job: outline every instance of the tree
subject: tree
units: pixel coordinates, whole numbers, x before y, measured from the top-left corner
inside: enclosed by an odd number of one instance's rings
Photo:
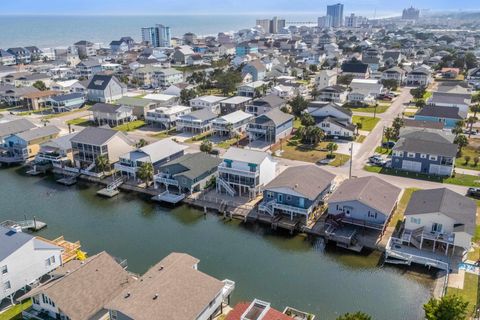
[[[357,135],[359,134],[359,130],[361,130],[363,126],[361,122],[357,122],[359,123],[356,123]]]
[[[460,134],[455,138],[454,143],[458,145],[459,151],[458,149],[458,154],[461,155],[462,149],[468,145],[468,140],[466,136],[462,134]]]
[[[319,71],[318,70],[318,65],[314,64],[311,64],[309,67],[310,71],[315,72]]]
[[[415,88],[410,90],[410,92],[415,99],[422,99],[426,92],[426,88],[423,86],[419,86],[421,87]]]
[[[342,75],[337,78],[337,84],[342,85],[350,85],[350,84],[354,78],[354,76],[352,75],[348,75],[348,74],[346,75]]]
[[[474,157],[473,160],[475,168],[477,166],[479,161],[480,161],[480,157]]]
[[[314,117],[307,113],[301,115],[301,124],[306,127],[313,126],[316,124]]]
[[[109,166],[109,160],[107,156],[105,155],[101,155],[96,158],[95,162],[98,169],[101,170],[101,171],[104,175],[106,170]]]
[[[225,71],[221,71],[216,75],[214,77],[215,82],[216,80],[217,86],[217,87],[221,89],[223,95],[226,96],[231,92],[235,90],[237,85],[238,84],[242,82],[242,79],[241,72],[237,70],[233,70],[232,69]]]
[[[141,138],[137,144],[137,148],[141,148],[149,144],[148,143],[145,139],[142,138],[142,140]]]
[[[347,313],[337,318],[337,320],[372,320],[371,316],[368,315],[368,314],[358,311],[360,312],[351,313]]]
[[[463,133],[464,123],[464,121],[460,120],[456,122],[455,126],[452,130],[452,134],[453,132],[457,138],[459,134]]]
[[[473,126],[477,121],[478,119],[476,117],[472,116],[467,119],[467,124],[469,124],[469,133],[468,138],[470,138],[473,130]]]
[[[208,140],[203,140],[200,146],[200,151],[207,153],[209,153],[211,152],[213,148],[213,143]]]
[[[421,99],[418,99],[415,103],[415,105],[416,107],[421,109],[421,108],[425,107],[426,103],[425,100]]]
[[[333,152],[337,150],[338,149],[338,145],[336,144],[337,143],[331,142],[327,144],[326,149],[330,152],[330,156],[332,159],[333,155]]]
[[[298,95],[295,98],[290,101],[290,104],[292,108],[292,113],[296,116],[294,117],[299,117],[302,113],[308,106],[308,103],[302,96]]]
[[[383,79],[382,82],[383,86],[389,89],[394,91],[397,90],[398,86],[398,82],[396,80],[392,79]]]
[[[190,100],[195,98],[197,95],[195,90],[193,89],[182,89],[180,93],[180,97],[181,103],[185,105],[189,105]]]
[[[153,180],[154,173],[154,169],[152,163],[150,162],[143,162],[138,169],[138,176],[141,180],[145,182],[145,188],[148,188],[149,184],[150,181]]]
[[[468,155],[466,155],[463,157],[465,161],[465,165],[468,165],[469,161],[470,163],[471,157]]]
[[[396,133],[394,128],[390,127],[388,128],[386,128],[384,133],[385,139],[389,142],[395,138],[396,137]],[[387,143],[387,148],[389,148],[389,143]]]
[[[455,295],[446,295],[440,299],[436,299],[432,298],[423,306],[425,313],[425,320],[463,320],[467,319],[467,314],[468,302],[464,301],[464,299],[459,296]]]
[[[323,131],[319,128],[317,126],[313,126],[305,127],[303,126],[299,128],[298,133],[303,143],[312,145],[316,145],[323,139],[325,135]]]
[[[394,134],[393,139],[398,139],[400,133],[400,129],[404,126],[404,120],[398,116],[393,120],[392,127],[394,130]]]
[[[320,93],[317,87],[314,87],[311,92],[310,94],[313,100],[317,100],[316,99]]]
[[[33,85],[33,87],[41,91],[43,91],[47,90],[47,88],[44,82],[40,80],[36,81]]]

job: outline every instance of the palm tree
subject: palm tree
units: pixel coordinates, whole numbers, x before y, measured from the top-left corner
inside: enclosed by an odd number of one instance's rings
[[[233,133],[233,125],[232,123],[228,123],[225,128],[226,128],[226,129],[228,132],[229,138],[231,138]]]
[[[476,117],[477,113],[480,112],[480,104],[474,104],[476,105],[472,105],[470,108],[471,112],[475,113],[474,114],[473,117]],[[473,98],[472,99],[473,101]]]
[[[142,140],[141,138],[137,144],[137,148],[141,148],[146,146],[147,144],[148,146],[148,142],[144,139],[142,137]]]
[[[103,174],[105,174],[105,172],[109,165],[109,160],[106,155],[101,155],[97,157],[95,161],[96,163],[97,168],[100,169]]]
[[[465,135],[461,134],[459,136],[458,134],[454,141],[458,146],[459,150],[458,149],[458,154],[461,155],[462,149],[468,145],[468,140]]]
[[[469,133],[468,138],[472,137],[471,136],[471,134],[473,129],[473,125],[477,122],[478,119],[476,117],[472,116],[467,119],[467,123],[469,124]]]
[[[326,147],[326,148],[330,153],[330,158],[334,157],[333,156],[333,152],[337,150],[338,149],[338,145],[336,143],[330,142]]]
[[[465,121],[459,120],[461,121],[457,121],[454,128],[452,129],[452,133],[456,134],[455,135],[455,137],[457,137],[463,132],[464,122]]]
[[[357,133],[358,136],[359,134],[359,130],[363,129],[362,128],[362,124],[363,123],[360,122],[356,123]]]
[[[395,129],[390,127],[385,129],[384,135],[387,141],[387,149],[389,149],[389,143],[393,138],[394,140],[395,134],[396,136]]]
[[[141,180],[145,181],[145,189],[147,189],[151,180],[153,180],[154,170],[153,166],[151,162],[145,162],[143,163],[142,163],[138,170],[138,175]]]

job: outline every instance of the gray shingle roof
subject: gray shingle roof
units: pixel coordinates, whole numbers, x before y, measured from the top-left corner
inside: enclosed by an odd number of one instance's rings
[[[81,131],[73,138],[70,140],[73,142],[99,146],[103,145],[116,135],[124,135],[120,132],[112,129],[96,127],[87,127]]]
[[[13,120],[8,122],[2,123],[0,123],[0,137],[5,137],[14,134],[29,130],[36,127],[33,123],[26,119],[16,119],[18,120]]]
[[[459,108],[455,107],[432,106],[431,106],[425,106],[416,113],[415,116],[423,116],[436,117],[461,120],[462,118],[459,113]]]
[[[12,231],[8,228],[0,226],[0,262],[6,258],[33,238],[32,236],[22,232],[16,232]]]
[[[331,196],[328,201],[332,203],[348,201],[358,201],[379,211],[387,216],[389,216],[397,202],[401,189],[381,179],[374,176],[369,176],[367,177],[355,178],[344,181]]]
[[[328,188],[335,178],[335,175],[330,173],[323,169],[322,169],[315,165],[305,165],[303,166],[289,167],[269,183],[265,186],[265,190],[268,190],[276,188],[287,188],[308,198],[313,201],[323,192]]]
[[[421,153],[433,155],[452,157],[456,157],[458,146],[455,144],[450,142],[447,138],[442,136],[441,134],[429,131],[422,131],[418,130],[404,135],[398,140],[393,149],[393,150],[400,151]]]
[[[276,126],[280,125],[288,121],[292,121],[294,117],[292,115],[282,112],[279,108],[275,108],[266,113],[259,116],[260,117],[266,117],[270,119]]]
[[[211,170],[219,165],[221,161],[219,158],[214,157],[202,152],[197,153],[187,154],[183,156],[169,162],[165,165],[160,168],[160,172],[167,167],[178,164],[184,167],[186,170],[177,175],[182,175],[190,179],[193,179],[198,177],[204,173]]]
[[[55,126],[43,126],[45,127],[40,127],[18,133],[16,136],[26,141],[29,141],[53,135],[60,133],[60,129]]]
[[[184,118],[189,118],[189,117],[201,120],[201,121],[205,121],[214,119],[218,116],[215,114],[210,110],[206,108],[203,109],[201,109],[180,117],[181,118],[186,117]]]
[[[414,192],[406,209],[405,214],[406,216],[411,215],[435,213],[440,212],[455,220],[457,224],[463,225],[466,232],[472,235],[475,233],[476,206],[475,201],[446,188],[438,188],[440,189],[419,190]]]

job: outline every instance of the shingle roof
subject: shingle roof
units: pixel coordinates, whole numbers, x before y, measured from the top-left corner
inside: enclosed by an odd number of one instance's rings
[[[358,62],[356,63],[346,63],[342,64],[341,68],[343,72],[354,73],[366,73],[368,70],[368,64]]]
[[[204,108],[182,116],[179,117],[182,118],[194,118],[203,121],[211,120],[217,117],[217,115],[210,110],[206,108]]]
[[[108,113],[114,113],[120,110],[121,109],[127,108],[130,110],[132,109],[128,106],[116,105],[104,103],[97,103],[91,107],[90,110],[91,111],[95,112]]]
[[[62,276],[33,289],[22,298],[24,299],[42,293],[49,297],[63,313],[73,320],[87,320],[103,309],[105,305],[114,297],[120,293],[122,289],[127,287],[135,281],[122,266],[120,266],[107,252],[102,252],[89,258],[81,263],[74,261],[68,262],[54,273],[61,274]]]
[[[240,148],[234,147],[230,147],[221,158],[225,159],[260,165],[263,162],[265,158],[270,157],[268,153],[262,151]]]
[[[260,117],[266,117],[268,118],[277,126],[289,121],[293,120],[294,117],[290,114],[285,113],[280,110],[281,109],[275,108],[259,116]]]
[[[223,282],[193,268],[199,260],[187,254],[179,253],[171,253],[146,272],[137,282],[126,288],[110,302],[105,305],[108,310],[116,310],[126,315],[131,319],[144,320],[196,319],[221,291],[223,287]]]
[[[432,106],[431,106],[425,106],[416,113],[415,116],[422,116],[435,117],[461,120],[462,118],[459,113],[459,108],[457,107]]]
[[[0,123],[0,137],[5,137],[14,134],[29,130],[36,127],[33,123],[26,119],[16,119],[18,120],[13,120],[8,122],[2,123]]]
[[[183,171],[177,175],[182,175],[190,179],[193,179],[198,177],[204,173],[211,170],[215,168],[219,165],[221,161],[219,158],[214,157],[202,152],[197,153],[187,154],[183,156],[169,162],[165,165],[160,168],[160,172],[161,170],[169,166],[178,164],[184,167],[186,169]]]
[[[428,103],[435,104],[451,104],[455,105],[462,104],[468,105],[470,103],[471,99],[471,95],[469,94],[462,94],[443,92],[433,92],[431,97],[428,101]]]
[[[393,150],[428,154],[433,155],[437,155],[451,157],[456,157],[458,146],[452,143],[445,137],[438,133],[429,131],[417,130],[404,135],[399,139],[393,148]]]
[[[70,93],[68,94],[58,95],[51,98],[53,100],[58,102],[62,101],[65,101],[73,99],[77,99],[82,97],[85,95],[82,93]]]
[[[121,86],[125,86],[124,84],[117,80],[114,76],[110,75],[105,75],[95,74],[89,83],[87,89],[100,90],[105,90],[110,82],[111,80],[115,81]]]
[[[438,129],[442,129],[444,128],[444,124],[440,122],[425,121],[410,119],[404,119],[404,126],[406,127],[425,128]]]
[[[60,129],[55,126],[43,126],[45,127],[40,127],[18,133],[16,136],[26,141],[30,141],[41,138],[46,137],[50,135],[54,135],[60,133]]]
[[[315,165],[305,165],[303,166],[289,167],[263,188],[266,190],[277,188],[287,188],[306,197],[312,201],[316,199],[321,193],[326,190],[335,178],[335,175],[330,173],[323,169],[322,169]]]
[[[331,196],[328,201],[331,203],[357,200],[362,203],[375,209],[388,216],[392,211],[397,201],[401,191],[401,189],[381,179],[374,176],[369,176],[367,177],[355,178],[344,181]]]
[[[112,129],[96,127],[87,127],[78,133],[71,141],[74,142],[86,144],[99,146],[104,144],[110,140],[113,136],[118,135],[124,135],[120,132]],[[128,139],[124,136],[126,140]]]
[[[446,188],[437,188],[439,189],[419,190],[414,192],[405,211],[406,216],[411,215],[435,213],[440,212],[455,220],[457,224],[463,224],[466,232],[473,235],[475,231],[476,207],[475,201]]]
[[[246,302],[242,302],[235,305],[235,306],[227,315],[226,320],[243,320],[242,316],[251,304],[252,303]],[[270,307],[266,314],[263,316],[261,320],[294,320],[294,318],[290,317],[271,307]]]

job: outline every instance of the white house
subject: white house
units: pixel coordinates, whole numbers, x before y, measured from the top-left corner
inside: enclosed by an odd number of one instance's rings
[[[326,87],[333,86],[337,84],[337,71],[333,70],[320,70],[318,74],[315,79],[315,83],[318,90],[322,89]]]
[[[406,81],[406,85],[413,86],[428,86],[433,81],[432,74],[431,70],[428,68],[423,66],[421,67],[416,68],[407,74]]]
[[[35,283],[42,277],[62,264],[61,254],[63,249],[33,236],[22,232],[20,227],[7,228],[0,225],[0,278],[1,282],[0,299],[0,303],[4,298],[9,298],[13,301],[13,296],[17,291]]]
[[[267,84],[266,82],[262,81],[256,81],[244,84],[237,87],[237,95],[240,96],[249,97],[253,98],[256,94],[256,90],[260,90],[263,86]]]
[[[306,111],[308,113],[315,118],[321,119],[325,118],[330,117],[334,118],[342,122],[351,123],[353,114],[351,110],[343,107],[335,103],[328,103],[316,101],[311,102]]]
[[[319,121],[316,125],[323,130],[326,135],[334,137],[348,139],[352,139],[355,135],[356,126],[354,124],[339,120],[333,117],[326,117]]]
[[[254,118],[252,114],[239,110],[234,112],[233,112],[215,119],[214,119],[212,123],[212,127],[215,133],[219,135],[233,135],[233,133],[238,133],[240,134],[244,132],[250,120]]]
[[[227,99],[224,97],[213,96],[209,95],[211,96],[203,96],[195,98],[191,100],[190,101],[190,107],[191,107],[196,110],[201,109],[207,109],[216,114],[220,114],[221,109],[220,107],[220,103],[221,101]]]
[[[158,124],[167,130],[171,128],[176,126],[176,122],[179,117],[191,113],[192,109],[193,108],[185,106],[177,105],[172,106],[156,108],[147,112],[146,119],[147,123],[152,124]]]
[[[261,151],[231,147],[227,151],[222,157],[224,161],[218,165],[217,192],[224,191],[231,196],[245,196],[254,197],[260,193],[262,187],[274,179],[276,175],[276,163],[268,153]]]
[[[102,125],[107,124],[111,126],[117,126],[129,122],[136,120],[136,118],[133,114],[133,108],[127,106],[119,105],[115,105],[103,103],[97,103],[91,107],[90,111],[92,111],[94,120],[98,125]]]
[[[383,89],[383,85],[377,80],[371,79],[353,79],[350,85],[350,91],[347,97],[348,101],[354,103],[366,103],[370,104],[375,103],[377,97],[381,94]]]
[[[87,87],[87,97],[88,101],[109,103],[119,99],[127,93],[127,86],[123,83],[119,81],[116,77],[109,75],[102,75],[98,74],[93,76],[89,83]]]
[[[420,249],[427,249],[428,244],[431,251],[433,243],[433,250],[442,250],[447,254],[449,248],[458,247],[461,251],[468,250],[471,246],[471,239],[475,233],[476,219],[476,205],[475,201],[446,188],[437,188],[439,189],[419,190],[414,192],[405,211],[405,233],[409,235],[410,243]]]

